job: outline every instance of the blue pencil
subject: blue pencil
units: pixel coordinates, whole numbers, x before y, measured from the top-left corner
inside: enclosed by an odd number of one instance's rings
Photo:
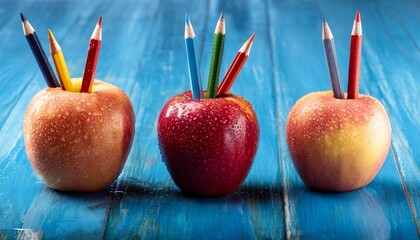
[[[344,98],[339,75],[336,53],[333,35],[325,19],[323,19],[323,21],[322,34],[325,52],[332,86],[334,98],[342,99]]]
[[[35,58],[43,75],[45,80],[49,87],[61,87],[54,73],[46,55],[34,29],[31,25],[26,19],[22,13],[20,13],[24,34],[29,44]]]
[[[196,60],[194,48],[194,43],[193,39],[195,36],[195,34],[188,15],[186,13],[185,20],[185,40],[186,50],[188,62],[189,74],[192,93],[192,95],[194,99],[198,99],[202,98],[202,92],[201,81],[199,71]]]

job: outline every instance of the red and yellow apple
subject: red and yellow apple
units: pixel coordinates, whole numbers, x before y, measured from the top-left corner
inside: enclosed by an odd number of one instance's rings
[[[192,99],[191,92],[187,91],[170,99],[163,108],[159,116],[157,129],[159,145],[163,159],[172,178],[177,186],[184,191],[206,196],[217,196],[226,195],[237,189],[246,177],[252,165],[258,145],[259,137],[259,127],[257,117],[250,103],[240,96],[231,95],[215,98]]]
[[[27,108],[24,119],[24,137],[27,153],[31,164],[34,169],[48,186],[54,189],[64,191],[93,192],[104,188],[113,182],[119,175],[124,165],[130,151],[135,129],[134,112],[129,99],[123,91],[112,85],[95,79],[92,93],[84,93],[65,91],[59,88],[46,88],[35,95]],[[72,79],[74,85],[80,91],[81,79]]]
[[[387,114],[382,104],[375,98],[365,95],[361,95],[356,99],[335,99],[331,91],[310,93],[298,100],[289,113],[286,126],[286,139],[294,165],[300,177],[309,187],[321,190],[342,192],[360,188],[370,183],[375,177],[385,161],[390,147],[391,127]]]

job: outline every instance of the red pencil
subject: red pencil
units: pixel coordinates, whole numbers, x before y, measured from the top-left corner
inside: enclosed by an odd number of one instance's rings
[[[347,99],[354,99],[358,98],[358,91],[360,72],[361,51],[362,39],[362,31],[360,11],[357,11],[353,26],[351,37],[350,50],[349,72],[348,75],[348,92]]]
[[[91,37],[85,68],[80,92],[84,92],[91,93],[94,80],[99,53],[102,40],[102,17],[100,17]]]
[[[218,88],[217,95],[218,96],[220,96],[228,93],[236,78],[247,59],[249,55],[252,45],[254,39],[255,33],[246,41],[238,52],[227,72]]]

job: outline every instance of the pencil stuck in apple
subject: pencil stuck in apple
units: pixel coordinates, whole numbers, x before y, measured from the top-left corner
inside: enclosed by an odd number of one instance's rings
[[[360,73],[361,52],[362,38],[362,29],[360,12],[357,10],[356,14],[351,35],[350,52],[349,68],[348,77],[348,92],[347,99],[354,99],[358,98],[358,93]]]
[[[80,92],[82,92],[91,93],[95,75],[101,44],[102,40],[102,17],[100,17],[91,37],[85,68]]]
[[[212,53],[211,58],[210,69],[208,78],[207,93],[207,98],[212,98],[216,97],[216,93],[222,60],[224,46],[225,32],[225,21],[223,11],[219,18],[218,22],[216,26],[213,40]]]
[[[322,30],[322,36],[327,63],[331,82],[334,97],[339,99],[343,99],[344,95],[342,89],[340,79],[337,60],[334,40],[333,35],[330,29],[328,24],[325,19],[323,19]]]
[[[201,84],[200,73],[197,64],[194,47],[194,42],[195,34],[191,23],[188,15],[186,15],[185,18],[185,42],[188,64],[190,82],[191,86],[192,96],[194,99],[198,99],[202,98],[202,89]]]
[[[255,36],[254,32],[249,39],[245,42],[238,52],[236,56],[228,70],[221,83],[219,87],[218,86],[217,96],[221,96],[228,93],[233,84],[242,68],[248,58],[253,42]]]
[[[70,74],[68,70],[67,66],[62,50],[60,46],[54,37],[54,36],[51,30],[48,30],[48,33],[50,45],[50,52],[53,59],[54,64],[61,84],[61,88],[64,90],[73,92],[74,90],[71,80]]]

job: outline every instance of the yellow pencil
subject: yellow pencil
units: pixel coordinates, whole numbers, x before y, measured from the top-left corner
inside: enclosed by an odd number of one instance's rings
[[[50,51],[56,68],[59,79],[61,83],[61,86],[63,90],[70,91],[74,92],[75,90],[73,87],[68,69],[66,63],[64,56],[62,52],[61,48],[58,43],[55,39],[51,31],[52,30],[48,30],[48,33],[50,45]]]

